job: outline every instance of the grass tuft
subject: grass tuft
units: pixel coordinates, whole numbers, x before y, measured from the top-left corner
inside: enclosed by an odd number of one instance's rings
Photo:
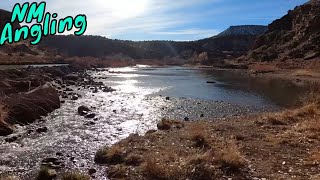
[[[55,179],[57,175],[55,170],[50,169],[46,167],[42,167],[39,172],[36,178],[36,180],[51,180]]]
[[[97,152],[94,159],[95,162],[101,164],[120,164],[124,162],[124,155],[120,146],[114,145],[116,146],[110,147],[112,148],[106,147],[104,147],[97,151]]]
[[[209,147],[209,143],[207,141],[206,134],[205,136],[205,131],[203,126],[199,124],[194,124],[196,125],[192,126],[191,131],[191,139],[194,143],[194,147],[201,148],[205,148]]]
[[[241,154],[239,148],[236,144],[234,140],[230,140],[228,141],[227,141],[224,148],[218,152],[216,156],[216,160],[221,164],[223,169],[229,171],[238,171],[243,167],[246,165],[244,157]]]
[[[63,175],[62,180],[90,180],[90,177],[87,175],[82,174],[78,172],[69,172],[67,173],[66,173]]]
[[[183,127],[185,125],[182,122],[173,120],[169,120],[164,118],[157,124],[157,128],[160,130],[169,130],[173,128],[175,128],[179,129]]]

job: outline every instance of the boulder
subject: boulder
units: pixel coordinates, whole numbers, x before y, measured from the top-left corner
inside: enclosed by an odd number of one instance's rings
[[[4,122],[0,121],[0,136],[5,136],[9,135],[13,133],[13,128],[11,126]]]
[[[78,113],[80,116],[84,116],[88,114],[88,113],[92,111],[87,107],[85,106],[81,106],[79,107],[78,108]]]
[[[15,95],[10,96],[5,100],[7,105],[10,110],[8,114],[8,122],[11,124],[19,123],[20,124],[26,124],[31,123],[38,119],[42,116],[44,116],[51,112],[60,107],[60,101],[58,92],[56,91],[50,83],[46,83],[46,84],[26,93]]]

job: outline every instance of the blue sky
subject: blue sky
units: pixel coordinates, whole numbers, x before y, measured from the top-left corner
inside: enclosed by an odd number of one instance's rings
[[[86,14],[88,18],[88,24],[87,35],[100,35],[115,39],[140,40],[194,40],[213,36],[232,25],[266,25],[286,14],[288,10],[292,9],[296,6],[307,2],[307,0],[88,0],[47,0],[47,11],[53,13],[55,12],[59,14],[59,18],[63,18],[70,15],[74,16],[78,14]],[[13,4],[26,2],[26,0],[21,0],[11,1],[1,1],[1,8],[8,10],[12,10]]]

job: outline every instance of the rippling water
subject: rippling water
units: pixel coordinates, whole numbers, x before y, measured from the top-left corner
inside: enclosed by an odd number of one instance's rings
[[[101,81],[118,91],[111,93],[102,92],[94,93],[87,89],[80,89],[78,93],[84,97],[76,101],[67,100],[60,108],[38,122],[31,125],[19,128],[13,136],[22,135],[15,143],[6,143],[3,137],[0,137],[0,174],[11,173],[18,175],[24,179],[29,179],[36,174],[43,159],[47,157],[55,157],[56,153],[60,153],[67,169],[75,169],[87,172],[89,168],[95,168],[99,171],[94,175],[99,179],[104,179],[105,169],[94,164],[93,158],[96,151],[104,145],[110,145],[126,137],[133,132],[142,134],[151,129],[155,129],[157,121],[164,117],[178,119],[183,119],[187,116],[190,120],[209,119],[262,111],[278,108],[278,103],[259,91],[243,88],[233,81],[224,74],[215,75],[205,70],[177,67],[161,68],[141,67],[114,68],[107,71],[89,72],[97,81]],[[77,115],[77,107],[84,105],[92,108],[97,115],[97,119],[89,120]],[[49,129],[47,133],[41,134],[33,132],[29,134],[31,129],[45,125]],[[207,81],[216,81],[216,84],[208,84]],[[278,91],[287,91],[284,87]]]

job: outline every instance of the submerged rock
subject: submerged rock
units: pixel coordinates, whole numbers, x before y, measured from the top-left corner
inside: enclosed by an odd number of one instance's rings
[[[208,84],[215,84],[217,82],[213,81],[207,81]]]
[[[36,132],[39,133],[44,133],[48,131],[48,128],[46,127],[41,127],[37,129]]]
[[[92,113],[90,113],[84,116],[86,117],[84,118],[91,119],[95,118],[96,114]]]
[[[87,107],[85,106],[81,106],[79,107],[78,108],[78,113],[80,116],[84,116],[88,114],[88,113],[92,111]]]
[[[5,141],[9,143],[11,143],[19,139],[18,138],[17,136],[13,136],[13,137],[6,138]]]
[[[92,168],[88,170],[89,175],[95,174],[97,171],[96,169]]]

